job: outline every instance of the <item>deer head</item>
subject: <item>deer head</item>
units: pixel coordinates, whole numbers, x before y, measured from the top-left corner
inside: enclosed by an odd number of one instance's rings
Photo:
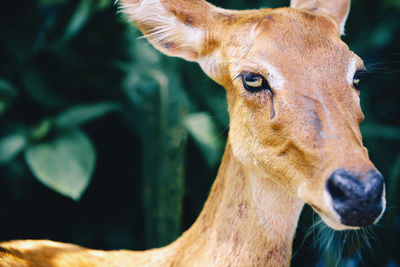
[[[197,62],[210,77],[226,89],[230,119],[229,141],[235,158],[249,170],[263,175],[282,187],[290,194],[311,205],[328,226],[338,230],[355,228],[375,223],[385,210],[385,191],[383,178],[369,159],[367,150],[363,145],[359,125],[364,118],[361,110],[358,87],[360,75],[365,69],[363,62],[340,38],[350,7],[350,0],[292,0],[290,8],[237,11],[221,9],[201,0],[121,0],[122,6],[153,45],[163,53]]]

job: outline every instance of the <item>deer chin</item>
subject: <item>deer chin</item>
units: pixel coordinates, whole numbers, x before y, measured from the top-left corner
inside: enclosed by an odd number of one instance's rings
[[[317,204],[315,204],[316,202],[314,198],[314,201],[310,200],[311,199],[305,200],[305,203],[309,204],[313,209],[320,217],[325,224],[332,229],[337,231],[350,230],[356,230],[360,228],[361,227],[348,226],[341,223],[341,219],[339,215],[334,211],[331,204],[331,200],[326,191],[323,198],[324,198],[323,204],[322,206]],[[300,186],[298,192],[298,197],[302,199],[305,199],[303,195],[305,193],[304,188],[303,186]]]
[[[333,216],[331,215],[329,215],[321,211],[316,211],[326,225],[334,230],[338,231],[349,230],[356,230],[361,228],[359,227],[349,226],[345,225],[340,222],[340,218],[338,215],[334,214]]]
[[[317,212],[325,224],[331,228],[338,231],[349,230],[355,230],[360,228],[361,227],[349,226],[345,225],[341,223],[341,219],[339,215],[333,210],[332,205],[332,200],[327,191],[324,191],[324,198],[325,206],[327,207],[328,211],[318,210]],[[317,210],[314,208],[313,206],[314,210]]]

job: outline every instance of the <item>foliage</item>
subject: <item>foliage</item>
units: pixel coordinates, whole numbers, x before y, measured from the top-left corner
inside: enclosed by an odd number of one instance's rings
[[[198,65],[163,56],[147,44],[133,24],[128,24],[111,0],[20,0],[18,9],[12,1],[3,2],[0,11],[0,151],[0,211],[3,215],[0,239],[47,238],[101,248],[143,249],[166,244],[173,240],[194,221],[203,204],[216,173],[226,136],[228,123],[224,91],[203,74]],[[367,243],[345,239],[349,251],[341,253],[347,266],[400,266],[399,241],[400,236],[398,200],[400,171],[400,108],[398,102],[400,27],[400,4],[398,0],[373,1],[354,0],[344,39],[354,51],[364,59],[371,75],[363,80],[361,99],[366,120],[361,125],[365,143],[373,161],[386,178],[389,209],[378,227],[374,228],[376,239],[369,241],[375,253],[368,252]],[[329,266],[332,257],[318,256],[310,246],[314,243],[313,235],[304,234],[315,217],[307,207],[300,220],[300,228],[295,241],[293,266]],[[215,5],[238,9],[288,5],[288,1],[268,0],[237,1],[229,0],[215,1]],[[364,251],[361,258],[353,256],[359,251]]]
[[[92,144],[86,135],[77,129],[64,133],[51,141],[37,144],[32,144],[26,149],[25,156],[26,162],[37,179],[47,186],[61,194],[72,198],[78,200],[88,185],[90,181],[94,166],[95,158],[95,151]]]

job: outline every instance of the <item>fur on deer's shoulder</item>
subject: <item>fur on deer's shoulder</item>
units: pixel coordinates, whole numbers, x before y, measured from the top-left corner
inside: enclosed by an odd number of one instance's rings
[[[71,267],[80,266],[91,267],[106,266],[110,267],[139,266],[169,266],[170,257],[173,250],[169,247],[144,251],[136,251],[120,250],[108,251],[88,249],[83,247],[71,244],[57,242],[46,240],[15,240],[17,241],[4,242],[0,243],[0,267]]]
[[[27,240],[21,241],[17,240],[8,242],[0,243],[0,266],[3,267],[22,267],[45,266],[61,266],[59,267],[68,266],[95,266],[96,263],[100,263],[101,258],[96,255],[91,255],[88,250],[76,245],[60,243],[46,240]]]

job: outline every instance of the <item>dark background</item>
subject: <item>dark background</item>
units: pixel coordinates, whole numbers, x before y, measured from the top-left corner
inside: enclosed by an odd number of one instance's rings
[[[133,24],[128,24],[111,0],[21,0],[1,2],[0,10],[0,240],[42,238],[73,243],[100,249],[126,249],[139,250],[165,245],[172,241],[191,225],[200,211],[216,174],[227,132],[228,121],[224,91],[204,74],[196,64],[164,56],[147,44]],[[317,216],[307,206],[302,214],[294,246],[293,266],[400,266],[400,214],[398,197],[400,172],[400,107],[399,103],[400,39],[400,0],[354,0],[343,38],[353,51],[363,58],[370,74],[362,80],[361,92],[362,107],[366,118],[360,127],[372,160],[385,177],[387,184],[388,209],[378,225],[363,231],[334,233],[320,226]],[[213,0],[212,3],[222,7],[236,9],[287,6],[289,1]]]

